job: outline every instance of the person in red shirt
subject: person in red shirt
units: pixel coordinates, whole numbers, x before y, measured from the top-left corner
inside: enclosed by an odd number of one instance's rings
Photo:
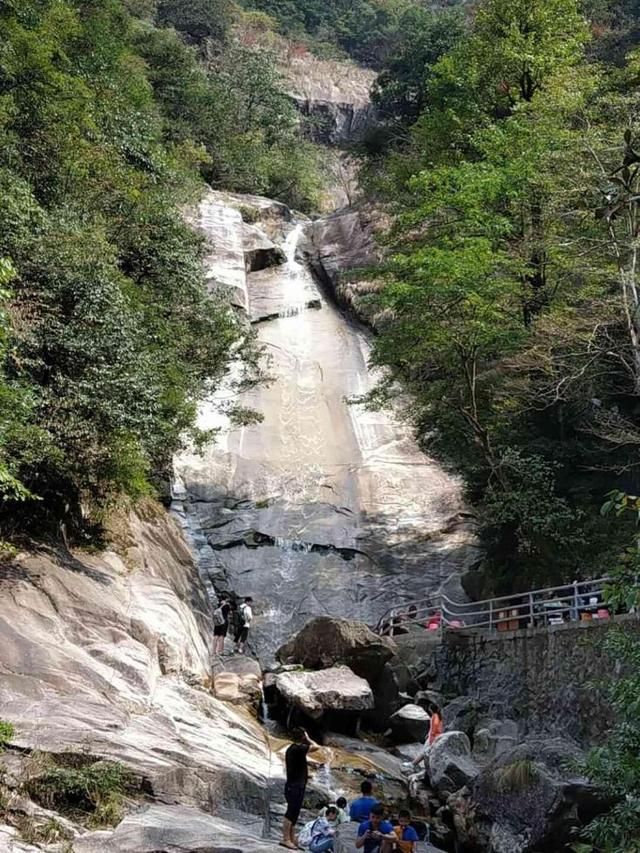
[[[437,704],[430,703],[427,710],[430,715],[430,721],[429,730],[425,742],[422,754],[413,761],[413,765],[416,767],[424,761],[425,769],[428,769],[428,756],[431,748],[438,737],[442,735],[444,729],[441,711]]]

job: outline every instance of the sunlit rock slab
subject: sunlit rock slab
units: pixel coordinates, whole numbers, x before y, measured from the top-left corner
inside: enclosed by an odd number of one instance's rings
[[[209,853],[213,851],[233,851],[237,853],[275,853],[280,849],[276,843],[263,840],[252,832],[253,827],[231,823],[193,808],[170,806],[151,806],[126,817],[115,830],[98,831],[88,834],[74,842],[74,853],[168,853]]]
[[[156,798],[198,805],[238,806],[260,815],[265,790],[282,775],[281,763],[271,757],[262,730],[249,715],[213,698],[204,687],[209,676],[208,622],[200,616],[208,608],[191,556],[175,524],[167,518],[146,522],[132,518],[133,544],[126,559],[108,551],[102,556],[51,551],[22,556],[0,573],[0,717],[15,724],[14,746],[57,753],[68,748],[123,762],[147,782]]]

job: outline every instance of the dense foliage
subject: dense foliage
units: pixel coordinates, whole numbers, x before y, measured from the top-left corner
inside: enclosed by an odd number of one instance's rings
[[[188,31],[190,39],[215,38],[215,58],[207,67],[198,60],[202,46],[188,46],[174,29],[154,27],[155,3],[138,4],[144,20],[131,15],[120,0],[27,0],[0,5],[0,489],[2,526],[68,522],[78,528],[99,518],[101,508],[113,496],[147,494],[163,476],[182,435],[192,427],[198,400],[221,378],[229,362],[250,345],[250,335],[220,295],[207,295],[203,285],[200,240],[184,223],[180,207],[202,192],[201,176],[230,189],[266,191],[298,204],[308,203],[314,184],[305,146],[294,148],[294,110],[280,94],[269,57],[259,57],[224,40],[228,29],[217,15],[220,2],[160,3],[158,19]]]
[[[379,67],[384,64],[385,59],[403,39],[415,22],[411,15],[421,16],[426,5],[418,0],[243,0],[247,8],[260,10],[275,19],[283,33],[292,38],[303,39],[311,37],[310,44],[315,51],[337,49],[347,53],[363,64]]]
[[[640,641],[634,632],[619,626],[607,632],[605,646],[611,661],[610,671],[616,675],[604,684],[611,711],[611,728],[603,744],[590,750],[583,769],[613,806],[592,821],[583,834],[590,843],[574,845],[575,853],[591,853],[599,850],[608,853],[640,853]],[[637,580],[640,569],[640,542],[637,532],[623,553],[607,593],[610,604],[615,608],[622,606],[626,609],[640,606],[640,597]],[[640,520],[640,498],[618,492],[610,495],[603,509],[606,515],[614,511],[618,518],[630,514]]]
[[[410,413],[424,442],[463,472],[479,511],[481,532],[488,551],[484,583],[498,590],[607,572],[615,557],[614,541],[625,533],[598,512],[602,496],[615,482],[628,485],[634,481],[640,432],[638,400],[640,369],[636,267],[638,220],[637,58],[633,53],[623,68],[594,63],[590,29],[576,0],[482,0],[468,29],[457,28],[455,45],[449,48],[431,21],[428,53],[422,60],[409,39],[399,62],[381,74],[380,91],[415,93],[391,114],[387,127],[410,126],[388,155],[371,145],[372,184],[393,214],[382,293],[377,298],[387,320],[375,344],[374,361],[390,369],[388,378],[371,398],[372,405],[395,395],[398,382],[413,393]]]

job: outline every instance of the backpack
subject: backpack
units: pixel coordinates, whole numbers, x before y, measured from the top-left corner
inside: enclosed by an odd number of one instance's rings
[[[242,628],[247,627],[246,614],[246,610],[248,605],[244,603],[238,608],[238,619],[239,627]]]
[[[299,833],[298,839],[299,843],[302,847],[308,847],[311,843],[312,839],[312,835],[313,829],[318,819],[314,819],[305,824],[302,828]]]
[[[222,606],[220,606],[214,610],[213,615],[213,622],[214,626],[219,627],[225,624],[226,621]]]

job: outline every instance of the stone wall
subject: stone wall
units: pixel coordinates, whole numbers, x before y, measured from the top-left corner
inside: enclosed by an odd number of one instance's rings
[[[446,696],[467,695],[477,697],[492,717],[516,719],[525,733],[540,732],[568,735],[584,743],[598,741],[610,723],[610,712],[604,699],[601,685],[604,680],[620,675],[619,665],[605,650],[603,640],[614,623],[574,623],[546,629],[539,628],[494,635],[449,632],[432,654],[431,669]],[[624,630],[640,634],[640,620],[636,617],[619,617],[615,622]]]

